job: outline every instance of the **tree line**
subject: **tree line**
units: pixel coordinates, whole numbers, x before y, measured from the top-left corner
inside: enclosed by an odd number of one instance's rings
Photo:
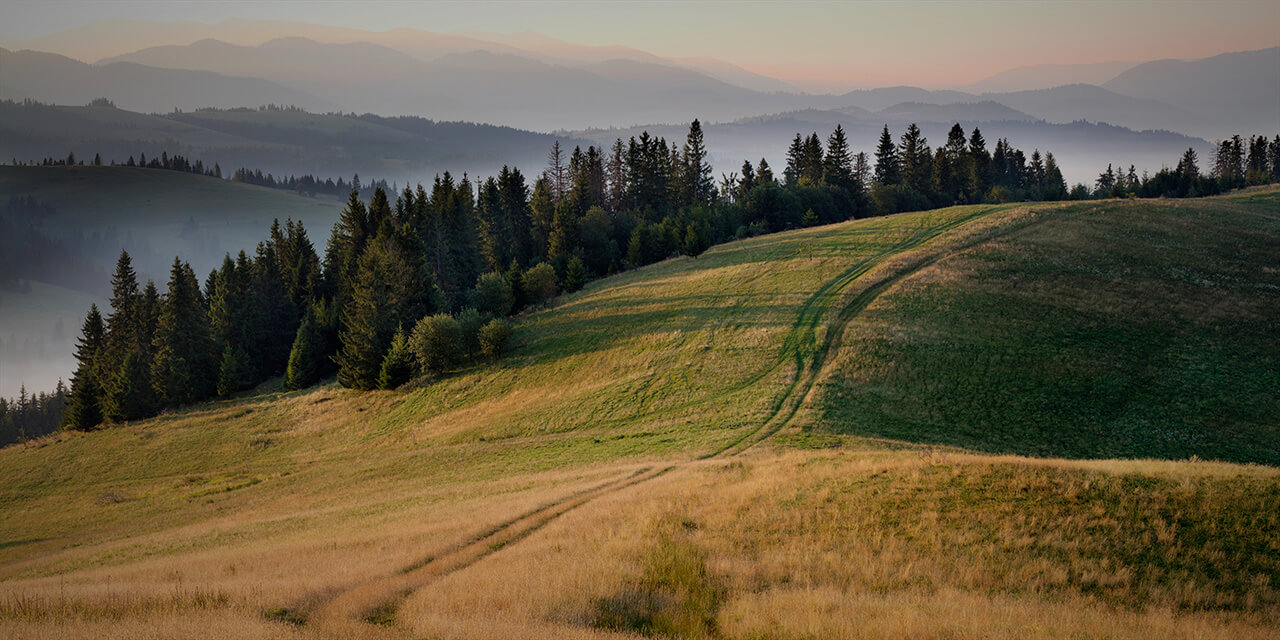
[[[366,200],[353,188],[320,256],[300,222],[274,223],[254,254],[229,255],[201,284],[189,264],[175,257],[164,295],[153,282],[140,285],[128,254],[122,252],[112,277],[109,314],[92,307],[83,324],[64,424],[77,430],[150,416],[160,409],[233,394],[280,375],[285,389],[303,388],[336,373],[340,385],[357,389],[393,388],[419,375],[441,376],[474,359],[500,357],[511,332],[508,316],[549,303],[558,293],[575,291],[594,278],[682,254],[695,257],[715,243],[741,237],[907,209],[1017,194],[1043,196],[1060,176],[1050,154],[1044,166],[1000,140],[992,157],[986,156],[980,133],[964,137],[963,149],[932,151],[913,124],[893,151],[878,152],[874,174],[865,154],[853,154],[840,126],[826,139],[796,136],[780,181],[764,159],[715,182],[699,122],[694,120],[682,144],[644,133],[609,147],[566,150],[554,143],[544,172],[530,182],[517,168],[505,167],[495,176],[476,181],[444,172],[431,183],[393,193],[376,187]]]
[[[0,396],[0,446],[35,438],[55,432],[61,424],[68,396],[68,391],[65,384],[60,379],[53,391],[29,394],[23,385],[19,395],[11,400]]]
[[[1155,197],[1178,198],[1209,196],[1248,186],[1280,183],[1280,133],[1270,140],[1262,135],[1242,138],[1239,134],[1223,140],[1217,146],[1208,174],[1201,173],[1199,157],[1194,148],[1188,148],[1173,168],[1164,167],[1153,175],[1144,172],[1140,177],[1132,164],[1127,171],[1115,167],[1123,165],[1110,165],[1097,177],[1092,193],[1083,185],[1077,185],[1072,194],[1078,198],[1136,197],[1151,198]]]

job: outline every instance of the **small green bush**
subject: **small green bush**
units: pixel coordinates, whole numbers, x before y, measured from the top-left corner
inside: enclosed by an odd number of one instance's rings
[[[423,318],[417,323],[410,339],[410,347],[423,371],[439,374],[447,370],[459,360],[462,354],[462,337],[458,321],[448,314],[437,314]]]
[[[512,333],[512,326],[503,319],[494,319],[483,326],[479,332],[479,342],[481,354],[490,359],[497,359],[505,352],[507,344]]]

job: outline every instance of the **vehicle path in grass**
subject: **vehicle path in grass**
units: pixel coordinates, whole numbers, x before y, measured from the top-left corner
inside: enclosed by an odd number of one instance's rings
[[[982,208],[939,225],[927,227],[874,254],[869,255],[825,283],[806,300],[790,330],[777,361],[761,373],[719,395],[724,395],[750,387],[787,364],[793,367],[790,382],[772,403],[769,416],[756,428],[695,460],[721,459],[738,455],[772,436],[789,424],[810,394],[830,354],[838,350],[845,327],[875,299],[894,284],[934,264],[950,252],[967,249],[1041,222],[1037,216],[1015,224],[997,226],[943,252],[923,255],[866,285],[840,308],[835,308],[850,286],[890,258],[918,248],[952,230],[1005,207]],[[413,635],[394,621],[396,609],[412,592],[450,574],[470,566],[536,532],[561,515],[604,496],[632,488],[694,462],[647,466],[627,475],[573,493],[498,524],[454,545],[443,553],[413,563],[396,574],[364,582],[330,597],[304,614],[305,626],[327,637],[405,638]],[[816,339],[819,326],[834,310],[836,314],[820,342]]]

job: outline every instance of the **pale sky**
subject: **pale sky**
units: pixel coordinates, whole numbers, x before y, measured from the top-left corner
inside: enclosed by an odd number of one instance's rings
[[[166,21],[187,20],[214,23],[229,17],[291,20],[375,30],[407,27],[445,33],[474,31],[509,33],[531,30],[579,44],[630,46],[668,57],[714,57],[793,82],[845,87],[902,84],[937,86],[966,84],[1002,70],[1023,65],[1204,57],[1224,52],[1280,46],[1280,0],[1009,2],[680,2],[664,1],[630,2],[248,2],[29,0],[4,0],[0,37],[33,37],[113,17]]]

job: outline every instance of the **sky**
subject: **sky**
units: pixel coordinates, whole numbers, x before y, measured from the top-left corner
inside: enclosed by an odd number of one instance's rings
[[[670,2],[507,2],[247,2],[30,0],[3,0],[5,19],[0,22],[0,37],[23,38],[47,34],[106,19],[190,20],[213,23],[229,18],[292,20],[373,30],[407,27],[443,33],[466,32],[512,33],[529,30],[580,44],[630,46],[668,57],[713,57],[810,88],[844,89],[899,84],[936,87],[964,85],[1009,68],[1027,65],[1204,57],[1221,53],[1280,45],[1280,6],[1277,0],[1162,1],[986,2],[905,1],[901,2]]]

